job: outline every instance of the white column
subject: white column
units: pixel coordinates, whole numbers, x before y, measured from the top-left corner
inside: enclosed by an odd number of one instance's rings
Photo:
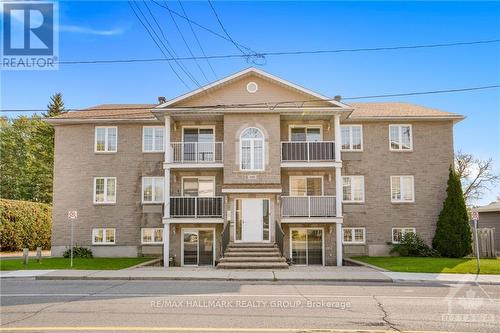
[[[340,115],[336,114],[335,116],[334,114],[334,122],[335,150],[335,161],[339,162],[340,160],[341,162],[341,139],[340,120]]]
[[[340,121],[340,117],[337,113],[334,117],[334,124],[335,146],[335,159],[340,165],[335,166],[335,173],[336,195],[336,216],[342,219],[343,215],[342,208],[342,195],[343,191],[342,184],[343,184],[341,170],[342,166],[341,155],[341,136]],[[337,266],[342,266],[343,256],[342,231],[342,220],[336,223],[336,258]]]
[[[164,267],[169,267],[169,258],[170,236],[170,223],[165,221],[170,218],[170,167],[169,165],[172,161],[172,153],[170,140],[171,140],[170,134],[171,122],[171,116],[165,116],[165,128],[164,132],[165,146],[165,156],[164,160],[165,164],[164,169],[164,217],[163,215],[164,223],[163,239],[164,253]]]
[[[168,223],[164,223],[163,233],[163,237],[164,245],[163,243],[164,251],[164,257],[163,259],[164,267],[169,267],[169,254],[170,234],[170,223],[166,222]]]

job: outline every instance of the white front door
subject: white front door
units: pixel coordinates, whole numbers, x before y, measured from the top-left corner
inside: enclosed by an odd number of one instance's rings
[[[242,242],[259,242],[263,241],[263,199],[242,199],[242,238]]]

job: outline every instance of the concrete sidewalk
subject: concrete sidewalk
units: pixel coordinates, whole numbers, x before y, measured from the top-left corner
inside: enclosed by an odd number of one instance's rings
[[[342,267],[301,267],[293,266],[289,269],[279,270],[235,270],[217,269],[209,267],[195,267],[191,268],[181,267],[164,268],[160,267],[147,267],[118,270],[69,270],[0,272],[0,278],[35,278],[39,280],[171,280],[200,281],[289,281],[348,282],[387,282],[438,283],[475,283],[500,285],[500,275],[445,274],[415,273],[382,272],[371,268],[346,266]]]

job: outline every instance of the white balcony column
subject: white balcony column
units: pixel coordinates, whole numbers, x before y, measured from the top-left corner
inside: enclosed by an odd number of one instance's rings
[[[164,240],[163,249],[163,254],[164,252],[163,261],[164,267],[169,267],[169,254],[170,234],[170,223],[164,223],[163,234],[163,242]]]
[[[341,159],[341,136],[340,119],[340,115],[336,114],[334,116],[334,126],[335,146],[335,161],[340,163]]]
[[[336,167],[335,170],[336,197],[336,216],[343,218],[342,205],[342,201],[343,189],[342,182],[341,167]],[[343,255],[342,232],[342,222],[336,222],[336,256],[337,266],[342,266]]]
[[[167,115],[165,117],[165,128],[164,132],[165,148],[165,155],[164,182],[164,212],[163,216],[164,220],[170,218],[170,167],[169,165],[172,161],[171,136],[170,130],[171,128],[171,117]],[[170,222],[164,222],[163,238],[164,254],[164,267],[169,267],[169,258],[170,236]]]

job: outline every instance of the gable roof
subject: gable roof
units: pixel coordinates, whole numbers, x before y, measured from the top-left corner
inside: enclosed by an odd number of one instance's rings
[[[209,84],[177,97],[155,107],[159,109],[170,107],[175,107],[174,105],[184,101],[209,92],[213,90],[250,75],[255,75],[259,77],[296,91],[304,95],[310,96],[304,100],[320,102],[324,102],[333,107],[345,108],[349,108],[349,106],[341,102],[335,100],[293,83],[256,68],[250,67]]]
[[[349,105],[354,109],[348,119],[351,120],[363,120],[402,119],[441,119],[460,120],[464,118],[462,115],[443,111],[418,105],[407,103],[395,102],[373,103],[369,102],[367,103],[353,103]],[[50,122],[57,122],[67,120],[78,120],[82,121],[97,120],[135,120],[139,121],[144,120],[149,120],[153,121],[158,120],[152,112],[158,104],[102,104],[96,106],[76,111],[69,112],[49,119]]]
[[[350,104],[354,109],[349,118],[350,119],[373,119],[396,118],[437,118],[439,119],[444,118],[460,120],[464,118],[462,115],[457,114],[409,103],[395,102],[369,102],[367,103],[352,103]]]

